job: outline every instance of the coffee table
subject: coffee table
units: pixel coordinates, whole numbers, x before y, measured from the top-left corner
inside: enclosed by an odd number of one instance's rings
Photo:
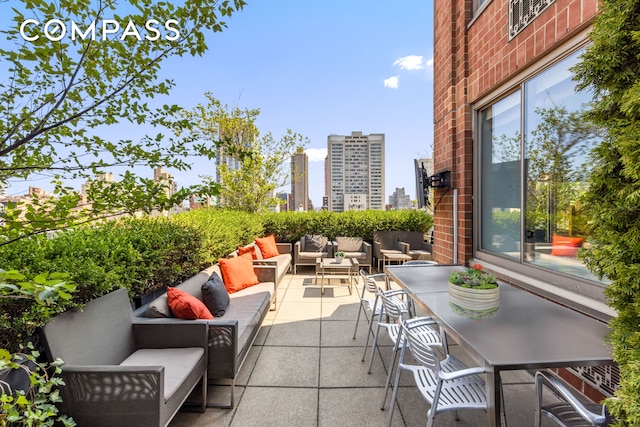
[[[383,253],[383,270],[387,265],[391,265],[392,262],[396,262],[398,264],[404,263],[404,262],[412,260],[412,257],[408,255],[399,253]]]
[[[347,276],[347,285],[349,289],[349,293],[352,294],[352,287],[355,281],[357,281],[359,264],[358,260],[353,258],[344,258],[340,263],[334,258],[316,258],[316,285],[317,283],[318,274],[321,274],[321,294],[324,294],[324,283],[325,273],[328,275],[342,275]]]

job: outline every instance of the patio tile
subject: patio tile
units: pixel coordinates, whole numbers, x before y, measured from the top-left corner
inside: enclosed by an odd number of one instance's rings
[[[386,376],[386,372],[380,363],[373,365],[371,374],[367,374],[368,364],[368,359],[361,363],[362,353],[362,348],[358,347],[337,347],[333,348],[322,348],[320,352],[320,388],[365,387],[384,387]]]
[[[317,423],[318,391],[316,388],[282,388],[260,387],[247,387],[242,400],[239,404],[231,426],[237,426],[241,427],[248,426],[272,426],[277,427],[286,426],[315,427]]]
[[[320,304],[322,297],[320,288],[308,287],[305,288],[301,287],[294,287],[287,289],[284,299],[285,302],[307,302]]]
[[[318,347],[320,343],[320,320],[290,321],[280,321],[276,320],[272,326],[264,344],[266,346],[292,346],[309,347],[311,346]]]
[[[302,303],[298,302],[283,302],[278,309],[275,319],[279,321],[288,320],[296,321],[309,320],[318,320],[321,316],[321,307],[320,303],[306,302]]]
[[[248,382],[249,386],[268,386],[291,387],[318,387],[319,357],[320,349],[316,347],[272,347],[264,346],[259,358]]]
[[[358,301],[346,303],[323,300],[322,305],[322,320],[348,320],[355,321],[359,307]]]
[[[382,388],[341,388],[339,389],[320,389],[319,400],[319,405],[318,426],[325,427],[331,427],[345,425],[352,427],[359,426],[365,427],[386,425],[388,412],[379,410],[379,403],[381,398]],[[393,422],[392,426],[404,426],[401,417],[397,417]]]
[[[355,325],[355,320],[332,320],[330,321],[323,321],[321,324],[321,347],[357,347],[362,348],[366,339],[366,334],[368,326],[368,322],[360,320],[355,340],[354,341],[353,336]]]

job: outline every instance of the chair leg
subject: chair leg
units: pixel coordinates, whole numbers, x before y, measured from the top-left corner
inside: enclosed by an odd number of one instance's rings
[[[372,333],[372,327],[374,319],[376,316],[376,312],[378,300],[378,296],[376,295],[373,306],[371,316],[369,320],[369,322],[366,341],[365,340],[363,355],[361,361],[361,362],[365,362],[366,353],[368,345],[369,339]],[[379,313],[378,316],[379,318]]]
[[[393,387],[392,398],[391,398],[389,415],[388,420],[388,427],[391,427],[392,419],[394,411],[397,398],[397,394],[402,370],[401,362],[399,362],[397,368],[396,375]],[[401,349],[401,359],[403,359],[406,346]]]
[[[400,345],[404,345],[403,340],[399,337],[397,341],[394,346],[391,359],[391,363],[389,368],[387,377],[385,385],[385,390],[381,404],[380,410],[384,410],[384,408],[391,380],[392,373],[395,366],[395,361],[398,350],[400,347]],[[402,350],[400,354],[400,358],[398,361],[398,366],[403,363],[403,359],[404,353]]]
[[[364,303],[361,300],[359,310],[357,316],[355,326],[353,337],[352,339],[355,340],[356,338],[357,330],[361,312],[363,309],[367,310],[365,309],[367,308],[363,308]]]
[[[370,357],[369,366],[367,373],[370,374],[372,369],[372,366],[375,354],[378,339],[380,330],[380,323],[378,323],[376,330],[376,331],[372,345],[372,349]]]

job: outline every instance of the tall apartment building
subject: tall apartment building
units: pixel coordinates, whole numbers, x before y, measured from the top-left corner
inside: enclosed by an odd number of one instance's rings
[[[350,136],[336,135],[329,135],[328,140],[328,195],[329,211],[340,212],[351,210],[373,209],[382,210],[386,207],[384,197],[385,191],[385,176],[384,171],[385,157],[384,150],[385,134],[364,135],[360,132],[352,132]]]
[[[396,188],[394,192],[389,197],[389,204],[392,210],[402,210],[413,209],[413,204],[410,195],[406,194],[405,188]]]
[[[308,173],[309,169],[308,162],[308,156],[302,151],[301,151],[294,154],[291,158],[291,200],[290,209],[298,211],[309,211],[309,206]]]

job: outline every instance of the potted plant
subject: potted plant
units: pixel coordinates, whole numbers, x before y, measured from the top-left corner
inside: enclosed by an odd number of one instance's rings
[[[339,251],[335,253],[335,259],[337,263],[342,263],[344,259],[345,255],[346,254],[342,251]]]
[[[478,264],[474,264],[464,270],[451,273],[448,279],[449,283],[448,289],[451,302],[461,307],[471,310],[485,310],[499,307],[499,287],[496,276],[482,270],[482,265]]]

